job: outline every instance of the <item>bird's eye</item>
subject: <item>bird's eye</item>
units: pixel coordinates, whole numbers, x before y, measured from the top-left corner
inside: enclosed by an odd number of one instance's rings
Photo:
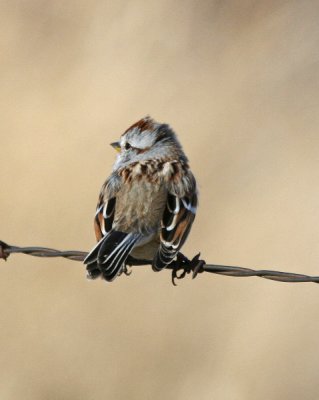
[[[127,141],[125,145],[125,150],[128,150],[132,147],[131,146]]]

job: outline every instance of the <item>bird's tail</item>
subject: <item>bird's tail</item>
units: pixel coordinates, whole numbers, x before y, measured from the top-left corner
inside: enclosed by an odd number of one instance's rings
[[[89,275],[94,278],[102,274],[103,278],[108,281],[112,281],[119,273],[121,271],[122,267],[134,246],[137,242],[141,239],[142,235],[138,233],[128,233],[117,231],[111,231],[104,236],[92,250],[85,259],[84,262],[86,264]]]

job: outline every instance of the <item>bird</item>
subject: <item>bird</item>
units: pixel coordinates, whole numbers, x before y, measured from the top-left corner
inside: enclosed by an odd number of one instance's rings
[[[118,153],[111,173],[101,188],[94,218],[94,227],[97,243],[85,258],[84,263],[88,272],[88,277],[93,279],[99,276],[105,280],[111,282],[125,270],[128,257],[132,257],[136,260],[150,260],[154,271],[160,271],[173,262],[187,238],[191,229],[196,213],[198,201],[198,192],[195,178],[190,169],[188,160],[174,131],[168,124],[157,122],[148,115],[133,124],[124,132],[118,141],[110,144]]]

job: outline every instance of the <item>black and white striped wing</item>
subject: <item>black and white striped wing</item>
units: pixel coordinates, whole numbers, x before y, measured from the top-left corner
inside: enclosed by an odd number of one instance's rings
[[[115,215],[116,197],[112,197],[106,201],[101,198],[98,204],[94,220],[94,226],[96,237],[98,241],[109,232],[111,231],[113,225],[114,215]]]
[[[107,202],[99,201],[94,221],[95,231],[98,242],[85,259],[84,262],[86,265],[89,277],[95,278],[101,275],[105,280],[110,281],[114,280],[116,276],[120,273],[125,262],[135,244],[140,240],[141,236],[140,234],[120,232],[114,229],[113,224],[115,212],[116,201],[116,197],[112,197]]]
[[[172,262],[184,243],[189,233],[195,217],[197,202],[197,195],[195,190],[191,196],[179,197],[173,194],[168,193],[167,201],[164,213],[162,219],[162,224],[160,238],[160,245],[156,255],[153,261],[153,269],[160,270],[164,268]]]
[[[101,270],[98,265],[98,256],[101,249],[102,245],[107,239],[111,232],[115,213],[116,197],[111,197],[108,201],[104,202],[102,196],[100,196],[95,215],[94,220],[94,228],[96,237],[98,242],[89,253],[84,261],[90,278],[95,278],[101,275]]]

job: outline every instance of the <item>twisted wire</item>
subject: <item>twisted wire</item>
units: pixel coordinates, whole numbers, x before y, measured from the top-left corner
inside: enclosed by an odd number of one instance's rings
[[[205,272],[234,277],[250,277],[255,276],[276,281],[293,283],[308,282],[319,283],[319,276],[312,276],[301,274],[262,269],[260,270],[235,266],[231,266],[212,264],[208,264],[204,261],[199,259],[199,254],[191,260],[180,254],[176,261],[167,267],[167,269],[173,270],[172,276],[173,284],[175,279],[181,279],[187,274],[192,273],[194,279],[198,273]],[[40,247],[21,247],[9,245],[0,240],[0,259],[6,260],[10,254],[17,254],[21,253],[38,257],[62,257],[70,260],[79,261],[83,261],[88,253],[83,251],[70,250],[66,251],[62,251],[50,248]],[[129,266],[147,265],[151,264],[151,260],[135,260],[131,257],[128,262]],[[179,275],[177,271],[182,271]]]

